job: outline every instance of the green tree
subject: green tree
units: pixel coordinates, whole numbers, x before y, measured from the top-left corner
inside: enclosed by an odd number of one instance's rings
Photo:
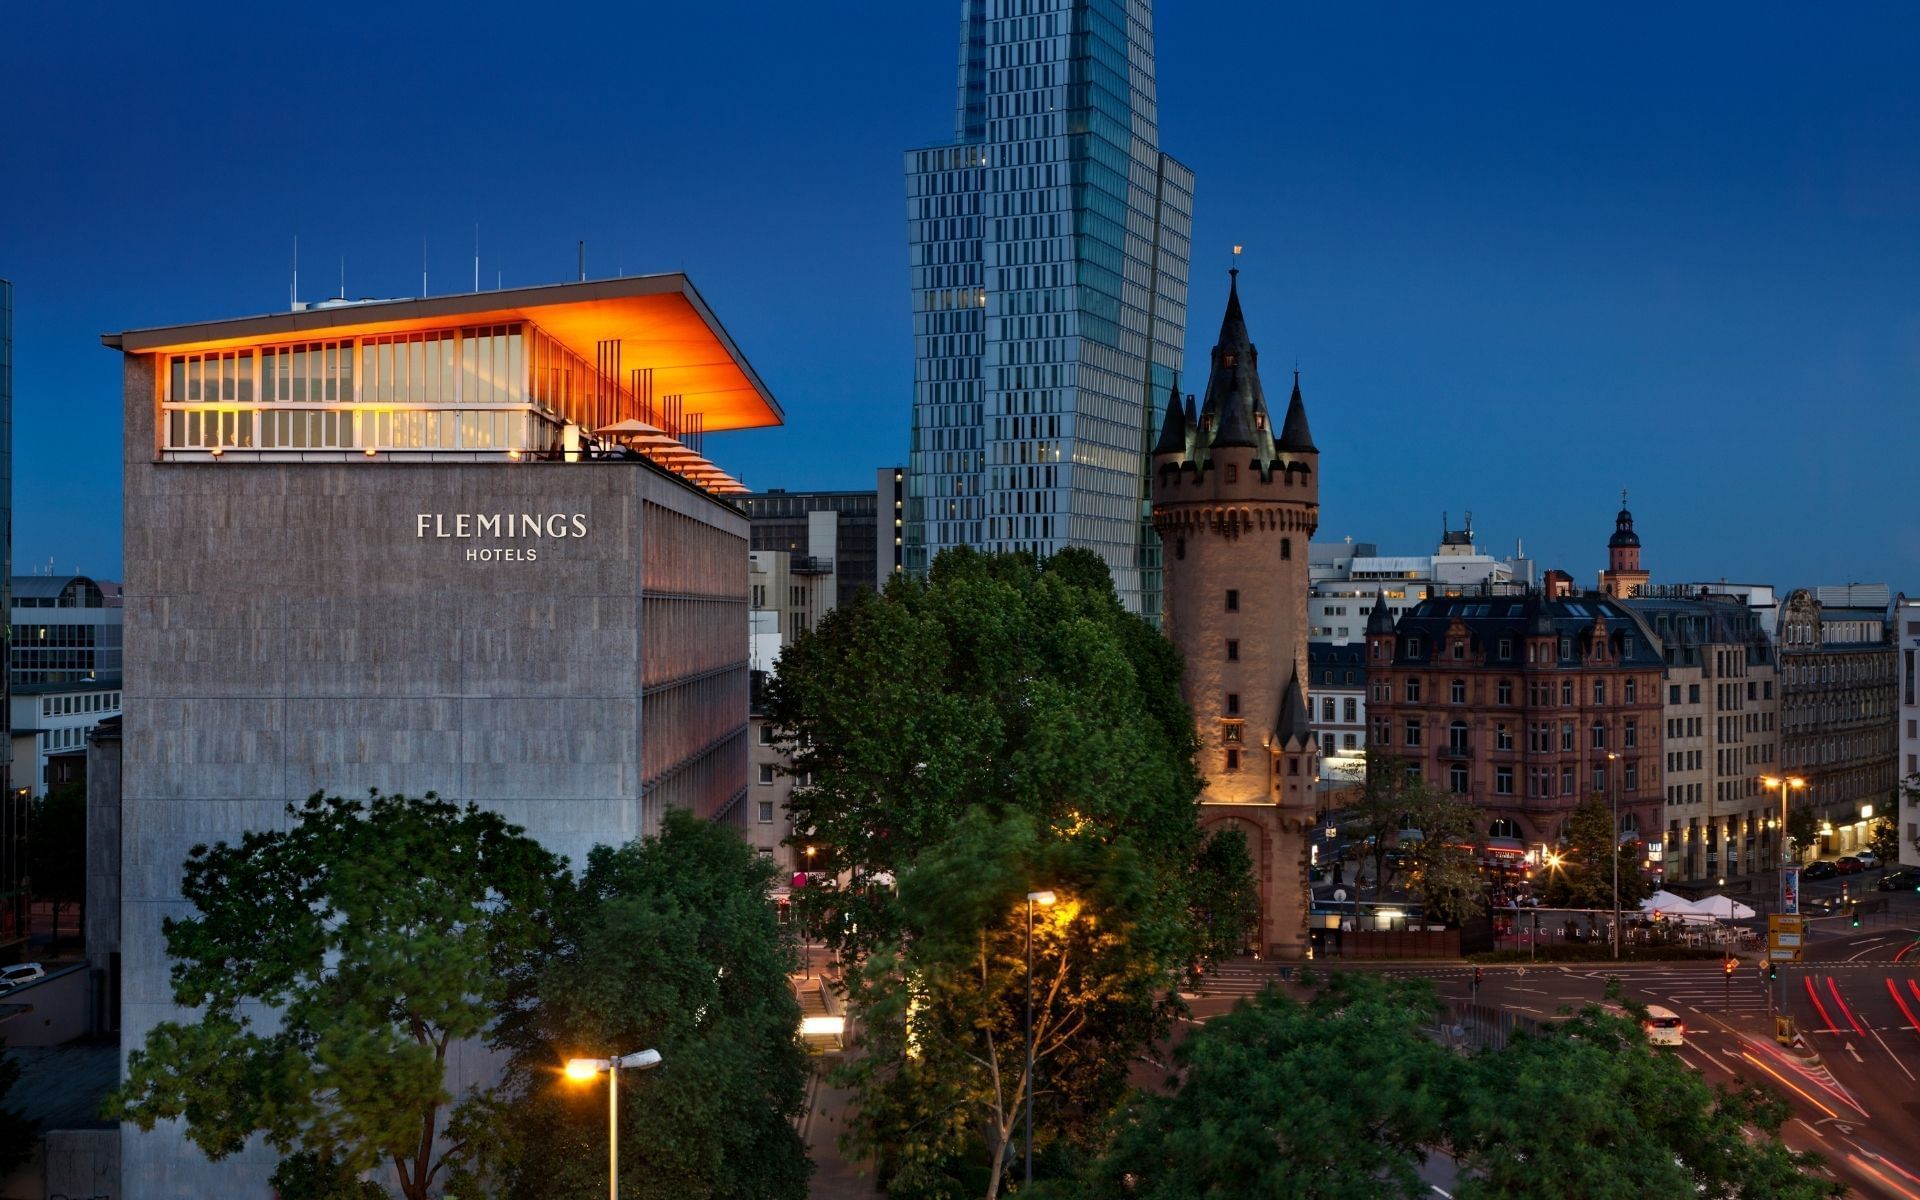
[[[1787,820],[1787,831],[1789,838],[1789,863],[1809,861],[1817,849],[1816,843],[1818,823],[1811,808],[1790,808]]]
[[[85,899],[86,865],[86,802],[84,786],[69,783],[56,788],[30,805],[27,845],[28,868],[34,898],[52,901],[54,930],[59,931],[62,911],[67,905],[81,906]]]
[[[1389,878],[1388,857],[1401,830],[1416,826],[1414,813],[1430,799],[1430,789],[1407,761],[1370,747],[1364,753],[1362,775],[1345,823],[1341,826],[1343,836],[1366,847],[1365,854],[1373,863],[1375,884],[1383,891]]]
[[[1421,903],[1427,919],[1457,926],[1482,914],[1486,908],[1486,885],[1472,848],[1480,812],[1460,797],[1435,788],[1420,786],[1412,792],[1410,816],[1424,836],[1408,848],[1410,894]]]
[[[1812,1173],[1819,1159],[1791,1152],[1776,1136],[1790,1110],[1775,1095],[1752,1086],[1715,1089],[1669,1052],[1648,1047],[1636,1020],[1592,1008],[1533,1034],[1519,1033],[1504,1050],[1463,1061],[1460,1094],[1466,1100],[1454,1118],[1448,1140],[1463,1169],[1454,1194],[1462,1200],[1696,1200],[1700,1195],[1742,1200],[1811,1200],[1843,1194],[1844,1187]],[[1763,1135],[1749,1140],[1749,1126]]]
[[[549,1200],[606,1195],[607,1106],[604,1077],[588,1087],[562,1080],[555,1069],[571,1057],[607,1057],[656,1048],[664,1061],[644,1073],[623,1075],[620,1086],[623,1197],[717,1200],[803,1200],[811,1167],[794,1122],[804,1110],[809,1063],[797,1036],[801,1013],[789,980],[798,963],[790,932],[779,924],[766,895],[774,871],[732,830],[675,810],[667,814],[660,834],[620,848],[595,847],[574,894],[562,908],[555,950],[504,1012],[498,1040],[512,1052],[489,1152],[455,1182],[451,1195]]]
[[[1868,848],[1885,864],[1891,865],[1899,859],[1900,855],[1898,824],[1893,818],[1882,817],[1875,820],[1870,828]]]
[[[1023,812],[995,818],[979,807],[962,818],[959,829],[901,878],[896,905],[912,937],[868,957],[859,982],[864,1050],[846,1074],[861,1095],[850,1147],[882,1158],[895,1196],[999,1195],[1004,1172],[1012,1166],[1029,1089],[1040,1109],[1034,1128],[1037,1154],[1064,1137],[1071,1120],[1104,1114],[1120,1090],[1129,1058],[1158,1030],[1150,1021],[1168,985],[1175,938],[1156,916],[1162,905],[1152,874],[1132,850],[1087,831],[1061,838],[1050,836]],[[1056,903],[1032,908],[1033,975],[1027,975],[1028,893],[1052,890]],[[1034,1071],[1026,1063],[1026,999],[1031,982]]]
[[[299,1151],[282,1158],[271,1178],[276,1200],[387,1200],[389,1192],[378,1184],[361,1178],[341,1163],[310,1151]]]
[[[1231,827],[1221,827],[1207,837],[1196,857],[1190,901],[1190,921],[1198,936],[1197,958],[1211,965],[1235,956],[1247,943],[1259,919],[1259,896],[1251,858],[1243,832]]]
[[[553,899],[565,873],[559,861],[518,828],[477,806],[375,793],[366,802],[316,796],[289,809],[290,829],[247,833],[237,845],[195,846],[185,865],[182,894],[198,915],[165,920],[175,1003],[200,1012],[196,1020],[161,1022],[130,1056],[123,1085],[108,1101],[107,1115],[149,1129],[159,1120],[184,1119],[188,1137],[214,1160],[236,1153],[256,1133],[282,1154],[303,1151],[354,1176],[388,1163],[406,1200],[428,1200],[443,1172],[470,1147],[465,1137],[443,1143],[439,1131],[451,1103],[445,1064],[450,1046],[482,1035],[511,982],[529,972],[547,938]]]
[[[1191,961],[1197,940],[1189,922],[1199,849],[1192,717],[1180,697],[1181,659],[1164,636],[1121,608],[1101,561],[1082,550],[1048,559],[957,551],[941,554],[927,580],[896,579],[885,592],[838,609],[783,653],[766,699],[793,762],[795,844],[813,847],[819,877],[801,894],[808,918],[844,963],[847,995],[860,1016],[864,1058],[844,1076],[858,1090],[856,1143],[883,1157],[896,1195],[944,1195],[971,1161],[985,1175],[1001,1169],[1006,1115],[1025,1080],[1005,1071],[1008,989],[1025,977],[1009,960],[1016,899],[1032,889],[1005,870],[1031,869],[1031,887],[1065,886],[1099,922],[1076,931],[1127,927],[1128,941],[1077,950],[1058,999],[1062,1034],[1047,1052],[1041,1142],[1082,1143],[1123,1090],[1126,1062],[1164,1026],[1178,970]],[[933,990],[976,1024],[910,1054],[909,1011],[929,1036],[948,1020],[925,1000]],[[1019,852],[970,885],[950,866]],[[1079,860],[1098,845],[1135,885]],[[967,1039],[995,1030],[992,1054]]]
[[[1639,902],[1651,894],[1650,886],[1640,868],[1639,852],[1630,845],[1620,846],[1615,838],[1612,811],[1604,800],[1594,795],[1574,809],[1568,818],[1567,848],[1562,852],[1559,866],[1548,869],[1544,890],[1548,904],[1595,910],[1612,909],[1615,896],[1615,858],[1618,864],[1619,904],[1624,912],[1634,912]]]
[[[1089,1199],[1122,1195],[1142,1200],[1205,1200],[1227,1196],[1259,1200],[1353,1200],[1430,1195],[1417,1172],[1446,1131],[1461,1070],[1458,1058],[1425,1035],[1438,1010],[1429,986],[1358,974],[1334,976],[1330,986],[1304,1004],[1270,990],[1192,1034],[1175,1052],[1177,1071],[1164,1094],[1139,1095],[1118,1114],[1111,1146],[1087,1171],[1079,1193]]]

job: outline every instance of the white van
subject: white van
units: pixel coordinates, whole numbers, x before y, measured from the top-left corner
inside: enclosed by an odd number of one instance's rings
[[[1685,1044],[1685,1027],[1682,1018],[1668,1008],[1650,1004],[1641,1023],[1644,1032],[1651,1045],[1681,1046]]]

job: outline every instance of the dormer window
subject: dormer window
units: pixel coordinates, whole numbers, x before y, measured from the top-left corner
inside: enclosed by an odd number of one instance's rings
[[[1465,649],[1463,641],[1457,639],[1452,642],[1452,657],[1456,660],[1462,660],[1465,656]]]
[[[1228,464],[1225,468],[1225,482],[1229,484],[1237,483],[1238,475],[1238,469],[1236,464]]]

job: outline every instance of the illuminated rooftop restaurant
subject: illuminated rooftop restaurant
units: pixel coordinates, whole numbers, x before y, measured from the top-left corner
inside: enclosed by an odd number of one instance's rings
[[[748,490],[703,454],[706,433],[781,425],[782,410],[685,275],[664,274],[410,299],[317,302],[282,313],[104,335],[106,346],[154,358],[156,461],[498,461],[509,463],[627,460],[646,462],[714,495],[742,494]]]

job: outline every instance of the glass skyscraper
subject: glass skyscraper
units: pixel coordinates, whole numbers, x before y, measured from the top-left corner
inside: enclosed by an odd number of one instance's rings
[[[955,139],[906,154],[916,367],[907,518],[907,568],[922,573],[941,550],[958,545],[1049,554],[1076,545],[1105,559],[1128,608],[1158,619],[1161,563],[1148,512],[1147,464],[1155,413],[1183,366],[1194,175],[1158,148],[1151,0],[963,0]]]

